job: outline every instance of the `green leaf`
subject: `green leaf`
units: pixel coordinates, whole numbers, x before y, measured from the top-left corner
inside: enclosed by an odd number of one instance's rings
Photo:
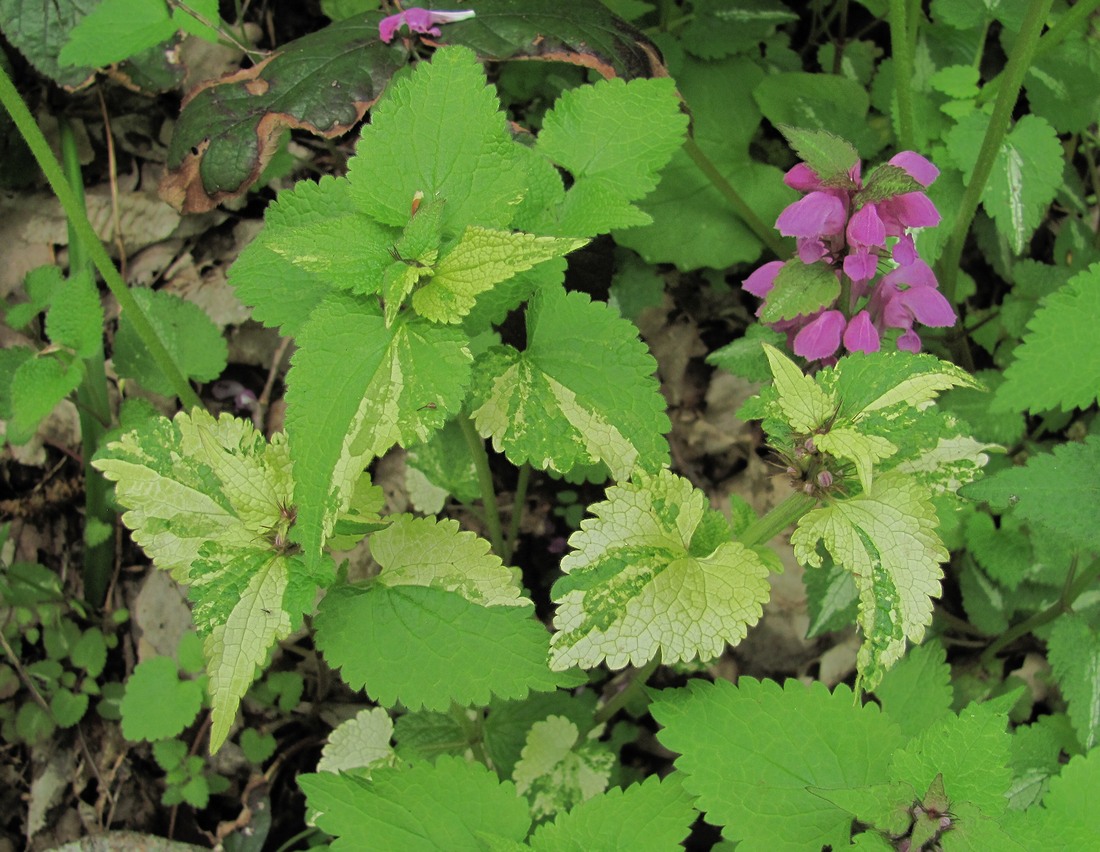
[[[1042,220],[1062,181],[1064,151],[1055,131],[1044,119],[1034,115],[1024,115],[1003,141],[982,196],[983,207],[994,220],[1000,233],[1005,237],[1016,254],[1023,254],[1031,237]],[[989,117],[981,113],[974,113],[960,121],[945,137],[949,152],[968,181],[974,169]]]
[[[300,224],[280,227],[269,226],[261,238],[260,244],[293,265],[335,288],[345,289],[357,294],[367,294],[380,291],[384,271],[394,262],[388,250],[397,240],[397,232],[361,214],[329,215],[320,220],[310,219]]]
[[[1095,264],[1076,275],[1046,299],[1030,320],[1022,344],[1014,350],[1015,358],[1005,371],[1003,384],[997,390],[992,408],[998,411],[1043,411],[1059,407],[1064,411],[1091,406],[1100,394],[1100,360],[1090,319],[1100,307],[1100,264]]]
[[[511,278],[515,275],[551,258],[562,256],[586,244],[586,240],[535,236],[531,234],[492,230],[475,226],[468,226],[457,244],[434,264],[429,281],[413,295],[412,305],[415,311],[430,320],[442,323],[457,323],[470,312],[480,294]]]
[[[551,666],[559,670],[575,665],[590,668],[605,660],[610,668],[644,664],[660,650],[664,662],[717,658],[727,643],[736,645],[759,618],[770,591],[767,568],[756,553],[737,542],[726,541],[712,551],[695,552],[693,538],[709,510],[705,496],[687,481],[665,470],[654,476],[639,473],[631,483],[608,488],[606,500],[589,508],[595,517],[582,522],[582,528],[569,539],[573,551],[561,561],[565,575],[555,583],[551,595],[557,604]]]
[[[813,379],[803,374],[797,365],[776,348],[764,343],[763,348],[772,371],[775,389],[778,394],[778,404],[791,428],[799,433],[812,433],[837,411],[836,400],[823,391]]]
[[[840,282],[832,268],[823,263],[806,264],[796,259],[790,259],[781,267],[759,317],[766,322],[788,320],[803,315],[810,315],[824,307],[831,306],[839,296],[841,287]]]
[[[291,440],[295,469],[295,501],[299,507],[299,522],[294,532],[310,560],[317,558],[339,515],[348,507],[356,483],[367,464],[397,443],[412,444],[425,440],[460,408],[468,378],[471,356],[460,331],[443,328],[414,317],[402,316],[389,328],[377,307],[345,296],[333,296],[314,311],[298,337],[299,350],[294,356],[288,382],[286,427]]]
[[[291,501],[291,463],[285,437],[278,432],[269,443],[249,422],[223,415],[219,420],[196,408],[191,415],[181,412],[173,420],[155,419],[107,446],[106,457],[92,462],[116,487],[116,498],[128,510],[122,518],[159,569],[171,572],[176,580],[188,586],[196,624],[203,635],[214,711],[211,750],[216,750],[225,738],[239,702],[271,646],[286,635],[303,611],[312,606],[318,584],[328,581],[323,571],[309,571],[300,557],[291,554],[287,535],[297,517]]]
[[[33,701],[27,701],[20,706],[15,716],[14,730],[19,739],[29,745],[36,745],[45,743],[56,731],[57,726],[50,713]]]
[[[497,348],[478,361],[472,413],[479,432],[493,439],[494,446],[516,464],[527,463],[565,473],[577,466],[603,462],[617,479],[626,479],[636,467],[654,471],[667,461],[667,444],[662,436],[669,428],[664,399],[653,376],[656,364],[637,336],[637,328],[602,303],[592,302],[584,293],[565,293],[559,286],[539,291],[527,310],[527,349],[521,353],[509,347]]]
[[[1065,614],[1056,621],[1048,641],[1048,659],[1059,687],[1068,704],[1068,713],[1082,749],[1087,752],[1095,746],[1100,738],[1100,637],[1081,616]]]
[[[84,367],[81,361],[64,362],[58,355],[38,355],[22,361],[11,378],[11,406],[13,415],[7,426],[7,440],[14,445],[24,444],[33,438],[38,425],[53,409],[57,404],[80,385],[84,375]]]
[[[130,741],[155,741],[176,737],[194,721],[202,705],[205,690],[199,680],[181,680],[175,661],[169,657],[157,656],[138,663],[126,684],[126,690],[120,706],[123,735]]]
[[[624,789],[614,787],[602,795],[592,797],[537,829],[529,840],[531,848],[543,852],[588,852],[600,849],[647,850],[674,849],[685,839],[696,816],[691,798],[684,789],[678,775],[663,779],[654,776]]]
[[[965,802],[977,805],[986,816],[998,816],[1005,811],[1007,804],[1005,794],[1010,784],[1009,757],[1010,738],[1006,730],[1008,721],[1001,702],[990,702],[982,704],[971,704],[957,716],[950,714],[943,720],[908,740],[906,746],[894,754],[891,763],[892,779],[910,784],[919,792],[928,789],[938,775],[942,775],[945,789],[952,806]]]
[[[821,130],[850,141],[863,156],[871,156],[882,147],[882,143],[866,121],[870,102],[866,88],[858,82],[838,75],[795,72],[783,72],[765,76],[751,92],[764,116],[775,126],[785,125],[813,130]]]
[[[93,0],[74,0],[64,3],[42,3],[37,0],[0,0],[0,20],[4,21],[4,38],[13,46],[19,50],[38,71],[66,88],[77,88],[93,75],[94,69],[90,67],[63,67],[59,62],[59,54],[74,29],[95,7]]]
[[[713,683],[692,680],[686,689],[662,692],[650,710],[663,729],[657,735],[663,745],[680,754],[675,767],[685,774],[684,787],[698,798],[697,805],[705,812],[707,821],[723,827],[723,837],[739,841],[738,850],[816,849],[830,843],[834,849],[848,847],[852,816],[813,793],[809,788],[840,789],[886,782],[890,755],[904,741],[897,726],[874,705],[859,706],[848,687],[840,685],[831,693],[819,682],[807,686],[792,679],[783,686],[742,676],[736,687],[724,680]]]
[[[557,233],[574,233],[588,236],[651,221],[630,203],[650,194],[658,183],[658,174],[682,143],[689,118],[682,111],[672,78],[624,80],[606,80],[564,92],[551,110],[545,116],[535,149],[569,171],[574,180],[565,198]]]
[[[854,203],[860,206],[883,201],[902,194],[924,190],[924,186],[920,183],[901,167],[886,163],[875,167],[864,180],[864,186],[855,196]]]
[[[861,487],[866,492],[872,488],[872,468],[874,464],[895,454],[898,448],[893,443],[879,436],[863,434],[854,428],[837,426],[813,439],[818,449],[840,459],[848,460],[855,466]]]
[[[810,622],[807,628],[807,638],[815,638],[827,632],[842,629],[856,622],[858,614],[858,590],[851,574],[828,558],[820,569],[806,570],[803,577],[806,588]]]
[[[386,852],[399,849],[409,852],[436,852],[440,850],[483,850],[482,834],[490,834],[518,842],[526,837],[530,824],[526,801],[516,795],[513,783],[498,781],[495,775],[481,764],[445,756],[433,763],[417,763],[406,769],[378,769],[369,783],[349,775],[324,773],[300,775],[298,781],[307,798],[309,807],[318,810],[317,825],[338,839],[330,847],[336,852],[356,850]]]
[[[6,349],[0,350],[0,418],[10,421],[14,415],[12,407],[12,387],[14,376],[23,364],[37,356],[37,352],[29,347],[13,347]],[[9,435],[8,440],[14,443],[18,443],[10,438],[11,423],[8,424]]]
[[[823,382],[841,401],[838,415],[857,422],[873,412],[890,412],[899,408],[919,408],[936,397],[940,392],[949,388],[960,387],[981,389],[981,385],[965,371],[955,365],[930,355],[897,351],[865,354],[852,354],[843,358]]]
[[[1100,750],[1094,749],[1088,754],[1073,757],[1057,777],[1053,779],[1040,807],[1033,807],[1025,812],[1011,814],[1008,826],[1014,837],[1027,849],[1087,849],[1093,844],[1095,835],[1094,803],[1100,792]]]
[[[343,722],[330,733],[317,766],[317,771],[337,774],[345,770],[368,768],[378,766],[392,766],[395,761],[394,752],[390,742],[393,735],[394,725],[387,712],[378,706],[359,711],[356,716]]]
[[[62,66],[79,65],[101,67],[125,60],[172,37],[180,29],[186,29],[216,42],[218,37],[216,32],[200,25],[191,15],[176,6],[171,13],[165,0],[99,0],[91,12],[78,23],[60,53],[59,62]],[[187,6],[208,21],[219,21],[217,0],[191,0]]]
[[[277,243],[284,232],[294,233],[322,227],[330,218],[341,219],[357,216],[348,181],[324,175],[319,182],[299,181],[292,190],[280,192],[275,202],[266,207],[264,216],[265,228],[242,252],[229,271],[227,278],[242,302],[253,307],[252,317],[270,327],[279,327],[285,336],[297,336],[311,313],[332,291],[332,282],[316,272],[295,264],[267,244],[272,241]]]
[[[88,694],[78,694],[62,688],[55,691],[50,699],[50,710],[53,717],[59,727],[65,729],[70,728],[77,724],[87,711],[89,700]]]
[[[317,642],[331,666],[342,668],[344,678],[354,689],[366,685],[369,695],[388,707],[399,701],[411,709],[447,710],[453,701],[462,704],[488,704],[491,693],[503,698],[522,698],[530,691],[552,691],[563,678],[546,668],[549,635],[533,616],[533,607],[522,597],[517,574],[503,566],[484,540],[458,530],[457,522],[403,517],[372,538],[372,554],[383,569],[368,587],[341,587],[330,591],[322,602],[316,621]]]
[[[845,139],[823,130],[812,130],[781,124],[778,128],[790,146],[804,163],[817,174],[821,181],[831,185],[835,182],[848,179],[849,170],[859,161],[859,155],[853,145]]]
[[[962,489],[960,493],[970,499],[985,501],[999,511],[1014,505],[1016,516],[1021,520],[1044,527],[1074,546],[1092,549],[1100,547],[1100,530],[1098,508],[1100,497],[1100,436],[1090,436],[1082,443],[1068,443],[1057,445],[1052,453],[1032,456],[1025,466],[1002,470]]]
[[[1100,109],[1100,53],[1094,40],[1082,32],[1082,37],[1070,37],[1061,42],[1057,51],[1050,51],[1034,59],[1025,78],[1028,102],[1032,112],[1048,121],[1059,133],[1075,133],[1086,129],[1094,120]]]
[[[734,5],[721,0],[699,0],[692,5],[694,15],[688,19],[682,35],[685,49],[704,59],[718,59],[737,53],[758,49],[759,43],[768,40],[779,26],[798,20],[798,16],[783,4],[774,0],[740,0]]]
[[[74,645],[69,654],[72,664],[83,671],[91,678],[98,678],[106,665],[107,651],[106,641],[102,632],[95,628],[88,628]]]
[[[428,201],[444,199],[443,232],[457,233],[470,224],[501,228],[509,224],[522,193],[521,170],[507,168],[512,145],[495,92],[486,82],[484,69],[472,51],[454,46],[437,51],[430,62],[419,63],[414,73],[392,85],[373,111],[371,124],[365,127],[348,171],[353,193],[364,213],[383,223],[402,227],[408,220],[413,199],[419,192]]]
[[[171,293],[137,288],[131,291],[164,346],[187,378],[204,382],[218,378],[226,366],[228,350],[220,331],[200,307]],[[146,389],[165,396],[175,396],[174,386],[152,359],[124,312],[114,342],[113,363],[119,375],[136,380]]]
[[[258,766],[262,764],[272,756],[277,748],[277,744],[274,736],[270,734],[262,734],[254,728],[247,728],[241,732],[239,741],[242,751],[249,762]]]
[[[889,471],[876,478],[871,491],[809,512],[800,520],[791,540],[798,561],[815,567],[823,564],[817,545],[822,540],[834,562],[843,566],[854,575],[860,594],[859,623],[865,638],[856,661],[865,687],[873,690],[885,672],[904,654],[906,639],[919,644],[932,617],[932,599],[940,595],[941,563],[950,558],[935,532],[938,522],[935,509],[925,488],[906,476]]]
[[[46,333],[52,343],[67,347],[83,358],[89,358],[102,350],[104,316],[97,289],[90,275],[78,274],[73,276],[54,294],[46,320]]]
[[[883,710],[897,722],[905,736],[915,736],[950,714],[954,697],[951,681],[951,670],[946,661],[946,651],[938,641],[930,641],[914,648],[885,675],[875,691]]]
[[[616,762],[616,756],[597,740],[581,739],[576,725],[567,718],[555,715],[534,724],[529,731],[520,759],[515,765],[512,777],[520,795],[526,795],[530,803],[532,816],[537,822],[557,813],[570,810],[575,806],[604,792]]]
[[[451,495],[461,502],[471,502],[480,497],[480,489],[474,463],[464,436],[456,420],[450,420],[443,428],[436,432],[425,442],[408,447],[406,454],[406,485],[410,498],[419,511],[426,513],[437,513],[442,510],[446,496]]]
[[[691,110],[694,141],[764,223],[773,223],[783,208],[799,196],[783,183],[780,169],[753,161],[748,149],[762,118],[751,92],[766,76],[759,66],[748,58],[734,58],[718,62],[702,62],[686,57],[675,79]],[[710,267],[720,269],[760,258],[761,242],[741,220],[731,203],[719,192],[688,155],[679,149],[662,172],[658,188],[636,205],[654,220],[652,224],[614,233],[617,244],[636,250],[648,263],[671,262],[682,270]]]
[[[487,755],[502,778],[511,778],[516,763],[520,757],[532,725],[553,716],[563,717],[572,721],[581,735],[587,736],[595,725],[594,719],[597,697],[591,690],[574,695],[560,690],[552,693],[533,693],[523,700],[505,701],[494,701],[484,723],[482,736]]]

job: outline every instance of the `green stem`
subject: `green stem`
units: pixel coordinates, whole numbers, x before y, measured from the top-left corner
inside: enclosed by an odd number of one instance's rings
[[[457,416],[457,422],[467,443],[476,471],[485,512],[485,519],[493,551],[503,558],[506,552],[498,503],[489,464],[488,455],[482,438],[477,432],[473,423],[464,413]]]
[[[777,257],[784,258],[790,255],[788,248],[778,236],[773,228],[769,228],[755,213],[736,190],[722,174],[691,137],[684,142],[684,151],[718,191],[733,207],[736,214],[761,242],[765,244]]]
[[[956,299],[957,278],[964,245],[983,192],[1008,129],[1024,77],[1029,67],[1043,26],[1054,0],[1030,0],[1023,25],[1017,38],[1005,70],[991,117],[971,176],[958,210],[955,222],[937,269],[941,290],[948,301],[954,303]]]
[[[101,473],[91,466],[91,462],[112,420],[105,368],[105,358],[101,343],[94,355],[84,360],[84,377],[77,391],[78,413],[80,422],[85,486],[85,527],[83,565],[84,591],[86,600],[97,609],[104,604],[114,564],[113,536],[103,534],[103,527],[112,528],[115,520],[108,503],[109,485]],[[59,122],[61,152],[66,179],[83,211],[84,207],[83,180],[75,138],[69,121],[63,118]],[[93,266],[85,246],[70,217],[68,227],[69,235],[69,276],[86,275],[94,282]],[[98,534],[98,540],[92,539],[93,534]]]
[[[763,516],[749,525],[736,539],[748,547],[753,547],[767,543],[814,508],[817,502],[816,498],[797,490]]]
[[[606,723],[639,694],[648,680],[659,666],[661,661],[661,655],[659,649],[653,658],[645,664],[634,671],[629,683],[596,711],[594,718],[597,725]]]
[[[177,395],[187,408],[202,407],[202,403],[158,337],[154,329],[122,279],[90,223],[82,206],[66,180],[64,173],[28,108],[4,69],[0,66],[0,102],[8,112],[41,168],[52,190],[59,200],[70,224],[96,268],[115,297],[121,310],[126,312],[130,322],[151,356],[174,387]]]
[[[509,526],[505,542],[505,554],[502,558],[506,564],[510,564],[513,557],[518,538],[531,472],[531,464],[525,463],[520,466]]]
[[[1100,0],[1079,0],[1037,41],[1032,58],[1037,59],[1053,50],[1069,35],[1083,26],[1088,26],[1088,20],[1094,11],[1100,8]],[[1008,70],[1007,66],[1004,70],[984,85],[977,99],[979,104],[987,103],[991,98],[998,94]]]
[[[906,0],[889,0],[889,18],[895,85],[898,108],[898,144],[901,149],[910,150],[914,147],[914,120],[911,84],[913,73],[912,54],[908,32]]]
[[[994,663],[998,654],[1018,640],[1056,619],[1065,613],[1072,611],[1072,607],[1077,598],[1092,585],[1100,574],[1100,559],[1093,561],[1086,569],[1076,572],[1077,557],[1073,558],[1062,593],[1054,604],[1035,614],[1009,629],[995,640],[983,653],[981,658],[982,664],[988,667]]]

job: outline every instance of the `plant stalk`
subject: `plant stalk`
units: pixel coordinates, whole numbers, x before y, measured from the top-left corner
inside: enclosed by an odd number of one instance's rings
[[[816,506],[817,499],[800,491],[796,491],[751,524],[736,539],[746,546],[753,547],[765,544],[801,518]]]
[[[525,463],[519,467],[517,482],[511,515],[505,543],[506,552],[503,556],[504,564],[510,564],[514,554],[517,542],[530,479],[531,467],[529,463]]]
[[[28,108],[4,69],[0,66],[0,102],[9,114],[42,170],[52,190],[60,202],[69,222],[99,273],[118,302],[120,309],[127,312],[129,320],[151,356],[171,383],[177,395],[186,408],[202,407],[201,401],[157,335],[153,327],[125,284],[90,223],[83,207],[67,182],[63,171]]]
[[[83,565],[84,593],[88,602],[96,609],[103,606],[114,566],[113,535],[103,533],[114,526],[115,518],[108,504],[109,484],[103,475],[90,464],[112,419],[105,369],[105,360],[102,342],[94,355],[84,360],[84,377],[77,390],[78,412],[80,423],[85,486],[85,519]],[[63,118],[59,122],[61,153],[67,181],[83,211],[84,207],[83,180],[75,138],[69,121]],[[86,249],[70,218],[68,222],[69,252],[69,276],[85,275],[94,282],[93,265]]]
[[[617,713],[639,694],[648,680],[659,666],[661,661],[661,654],[659,649],[651,660],[634,671],[629,683],[597,710],[594,716],[594,720],[597,725],[606,723]]]
[[[1042,28],[1054,0],[1030,0],[1024,21],[1003,74],[993,111],[973,171],[961,202],[953,228],[937,267],[937,277],[944,295],[951,304],[956,302],[957,279],[963,248],[987,182],[1008,129],[1024,78],[1030,66]]]
[[[902,150],[911,150],[914,146],[914,119],[911,83],[913,72],[913,59],[907,23],[907,0],[889,0],[889,20],[898,112],[898,144]]]
[[[742,197],[691,137],[684,142],[684,151],[717,190],[733,207],[736,214],[761,242],[779,258],[787,258],[791,253],[784,243],[777,235],[773,228],[769,228],[756,214]]]
[[[485,519],[493,551],[503,559],[506,553],[498,502],[489,465],[488,455],[483,441],[470,418],[463,414],[458,414],[457,422],[467,443],[476,471],[485,512]]]

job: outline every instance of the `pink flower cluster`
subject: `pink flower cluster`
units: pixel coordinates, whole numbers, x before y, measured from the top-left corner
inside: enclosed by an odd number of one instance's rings
[[[940,215],[924,191],[910,191],[873,201],[863,201],[859,160],[844,180],[824,182],[809,166],[799,163],[786,174],[784,182],[807,195],[787,207],[779,216],[775,226],[782,235],[796,237],[798,260],[805,264],[825,263],[839,279],[848,278],[847,304],[826,306],[811,314],[769,324],[787,334],[794,353],[812,361],[833,358],[842,346],[849,352],[872,352],[880,350],[882,336],[888,328],[903,331],[897,339],[897,348],[917,353],[922,345],[913,323],[934,327],[949,327],[957,321],[956,313],[938,289],[934,272],[918,255],[910,229],[934,226],[940,221]],[[928,187],[938,176],[939,170],[924,157],[909,151],[894,156],[888,163],[905,171],[919,186]],[[742,284],[754,296],[766,299],[786,261],[773,261],[757,269]],[[879,259],[889,257],[897,265],[875,284]]]
[[[379,34],[381,41],[388,44],[392,41],[402,26],[407,26],[410,32],[439,36],[443,33],[435,24],[450,23],[475,17],[474,10],[450,11],[434,11],[421,8],[411,8],[383,18],[379,25]]]

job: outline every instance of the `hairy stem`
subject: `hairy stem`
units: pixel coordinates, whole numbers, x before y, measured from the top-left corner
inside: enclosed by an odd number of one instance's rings
[[[503,559],[506,553],[498,502],[489,465],[488,455],[482,438],[477,432],[473,422],[465,415],[461,414],[456,418],[467,444],[476,471],[485,512],[485,521],[488,528],[489,538],[494,552]]]
[[[700,148],[693,138],[688,138],[684,144],[684,151],[717,190],[733,207],[736,214],[761,242],[778,257],[784,258],[791,254],[774,230],[764,223]]]
[[[102,474],[91,466],[91,462],[112,419],[106,378],[104,352],[101,344],[94,355],[84,360],[84,377],[77,391],[78,413],[80,422],[85,486],[85,520],[83,566],[84,596],[91,605],[98,608],[104,604],[114,564],[113,536],[105,533],[104,527],[113,527],[114,515],[107,502],[109,484]],[[75,139],[70,122],[63,118],[59,123],[61,149],[66,179],[83,211],[84,207],[83,181]],[[93,266],[85,246],[70,217],[68,224],[70,276],[86,275],[94,282]]]
[[[660,665],[661,657],[659,649],[654,657],[641,667],[635,669],[628,684],[624,687],[596,711],[594,718],[597,725],[606,723],[641,692],[648,680]]]
[[[63,171],[28,108],[4,69],[0,66],[0,102],[7,111],[36,159],[82,245],[129,320],[151,356],[171,383],[177,395],[186,408],[202,407],[201,401],[157,335],[153,327],[122,279],[90,223],[84,209],[67,182]]]
[[[938,278],[943,295],[952,303],[956,301],[957,279],[964,245],[983,192],[1008,129],[1025,74],[1029,68],[1043,26],[1054,0],[1030,0],[1023,25],[1015,43],[1000,84],[992,115],[970,179],[959,207],[953,228],[937,267]]]
[[[913,73],[913,60],[907,22],[907,0],[889,0],[889,20],[894,71],[895,87],[898,109],[898,142],[900,149],[911,150],[914,145],[914,120],[911,84]]]
[[[765,544],[788,527],[796,522],[816,506],[816,498],[797,490],[764,515],[749,525],[737,540],[749,547],[753,547]]]

